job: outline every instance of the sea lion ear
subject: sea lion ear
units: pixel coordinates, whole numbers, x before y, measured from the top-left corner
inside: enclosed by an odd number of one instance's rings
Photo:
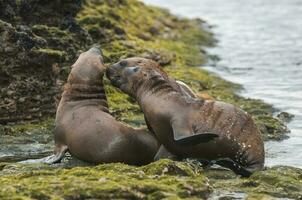
[[[197,96],[194,92],[188,85],[183,82],[179,80],[176,80],[176,82],[178,85],[180,89],[181,93],[187,96],[189,96],[193,98],[197,98]]]
[[[184,145],[196,145],[200,143],[203,143],[208,142],[218,137],[219,137],[219,135],[211,132],[196,132],[196,133],[192,130],[188,128],[187,129],[186,123],[180,120],[175,120],[171,122],[171,124],[173,131],[174,136],[174,140],[177,144]]]
[[[150,72],[151,76],[162,76],[161,73],[156,70],[153,69],[150,71],[151,73]]]

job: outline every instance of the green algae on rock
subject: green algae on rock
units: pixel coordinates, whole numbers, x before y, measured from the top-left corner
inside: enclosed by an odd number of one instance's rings
[[[194,199],[207,199],[212,190],[208,183],[208,179],[203,175],[194,171],[190,166],[184,163],[167,160],[163,160],[141,167],[134,167],[119,163],[113,164],[104,164],[91,167],[75,167],[71,169],[55,168],[47,165],[37,164],[17,164],[1,163],[0,180],[0,199],[86,199],[90,198],[97,199],[161,199],[165,198],[174,199],[183,199],[187,198]]]
[[[1,37],[0,42],[0,82],[1,88],[0,95],[1,99],[0,106],[0,123],[3,124],[27,121],[38,121],[46,117],[53,116],[55,112],[55,96],[59,94],[62,81],[60,81],[61,73],[58,73],[71,63],[76,56],[78,50],[82,49],[91,44],[91,38],[80,27],[76,28],[76,23],[70,19],[75,13],[69,12],[66,16],[62,16],[63,10],[66,12],[68,6],[81,8],[76,3],[62,2],[60,12],[54,9],[59,7],[56,2],[51,3],[47,3],[43,1],[36,1],[29,0],[25,1],[0,1],[0,33]],[[69,21],[69,26],[63,26]],[[46,16],[44,12],[48,12],[47,17]],[[54,16],[49,17],[50,13]],[[66,75],[61,78],[65,79]]]
[[[111,164],[102,164],[95,166],[61,165],[26,164],[6,163],[0,163],[0,199],[85,199],[89,198],[100,199],[161,199],[165,198],[172,199],[205,199],[209,198],[233,199],[232,197],[241,197],[245,199],[275,199],[279,198],[302,199],[302,170],[292,167],[278,166],[256,173],[249,178],[240,178],[230,171],[220,169],[203,171],[198,164],[189,161],[183,162],[178,162],[164,159],[145,166],[139,167],[131,166],[119,163]]]
[[[261,199],[266,197],[272,199],[279,198],[302,199],[302,169],[286,166],[277,166],[258,172],[254,173],[250,178],[244,179],[235,176],[233,173],[225,171],[217,170],[219,171],[210,170],[205,173],[209,179],[214,191],[221,191],[236,192],[245,193],[248,199]]]

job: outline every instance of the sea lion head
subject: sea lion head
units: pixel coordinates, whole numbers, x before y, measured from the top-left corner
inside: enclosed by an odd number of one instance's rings
[[[106,75],[111,82],[111,84],[120,89],[124,92],[130,95],[135,97],[137,90],[143,86],[152,85],[152,81],[154,82],[160,80],[166,80],[168,77],[166,73],[160,69],[159,64],[153,60],[137,57],[123,59],[107,68]]]
[[[106,69],[103,63],[103,58],[101,52],[98,48],[94,47],[85,52],[81,53],[79,57],[73,65],[70,73],[68,77],[68,84],[72,84],[95,85],[102,81],[102,78],[104,74]]]

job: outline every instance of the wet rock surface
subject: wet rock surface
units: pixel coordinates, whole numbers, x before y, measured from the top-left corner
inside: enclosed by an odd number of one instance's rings
[[[230,172],[219,170],[211,170],[206,172],[206,176],[210,179],[210,183],[217,192],[217,195],[223,193],[227,196],[231,195],[238,195],[248,199],[250,198],[259,199],[272,198],[277,198],[302,199],[302,182],[301,178],[302,170],[297,168],[285,166],[275,166],[254,174],[249,178],[240,178],[236,176]]]
[[[282,121],[287,123],[291,121],[294,117],[294,115],[286,112],[282,112],[278,114],[277,117],[279,119]]]
[[[53,120],[46,120],[46,121],[37,125],[32,125],[27,124],[11,126],[0,126],[0,162],[9,162],[20,161],[28,159],[32,159],[44,157],[51,154],[53,151],[53,136],[52,132],[53,128]]]

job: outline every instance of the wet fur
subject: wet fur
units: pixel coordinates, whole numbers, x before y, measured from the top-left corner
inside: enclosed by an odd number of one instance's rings
[[[175,80],[171,78],[153,61],[137,58],[132,58],[123,60],[125,67],[120,67],[118,62],[109,68],[115,73],[109,74],[109,79],[117,72],[122,79],[127,79],[123,84],[123,91],[136,98],[145,115],[147,122],[160,142],[170,154],[164,153],[170,156],[174,155],[179,158],[191,157],[208,160],[213,163],[216,159],[216,164],[226,167],[243,176],[249,176],[255,171],[263,169],[264,161],[264,146],[259,132],[252,118],[246,113],[233,105],[217,101],[199,100],[193,98],[188,95],[184,95],[180,90]],[[193,132],[213,132],[219,135],[219,138],[201,144],[181,145],[175,143],[172,136],[174,130],[171,123],[176,120],[175,125],[182,127],[186,127],[184,130],[192,129]],[[123,77],[123,70],[127,67],[132,67],[137,65],[141,70],[129,78],[130,77]],[[134,85],[135,87],[128,88],[127,85]]]

